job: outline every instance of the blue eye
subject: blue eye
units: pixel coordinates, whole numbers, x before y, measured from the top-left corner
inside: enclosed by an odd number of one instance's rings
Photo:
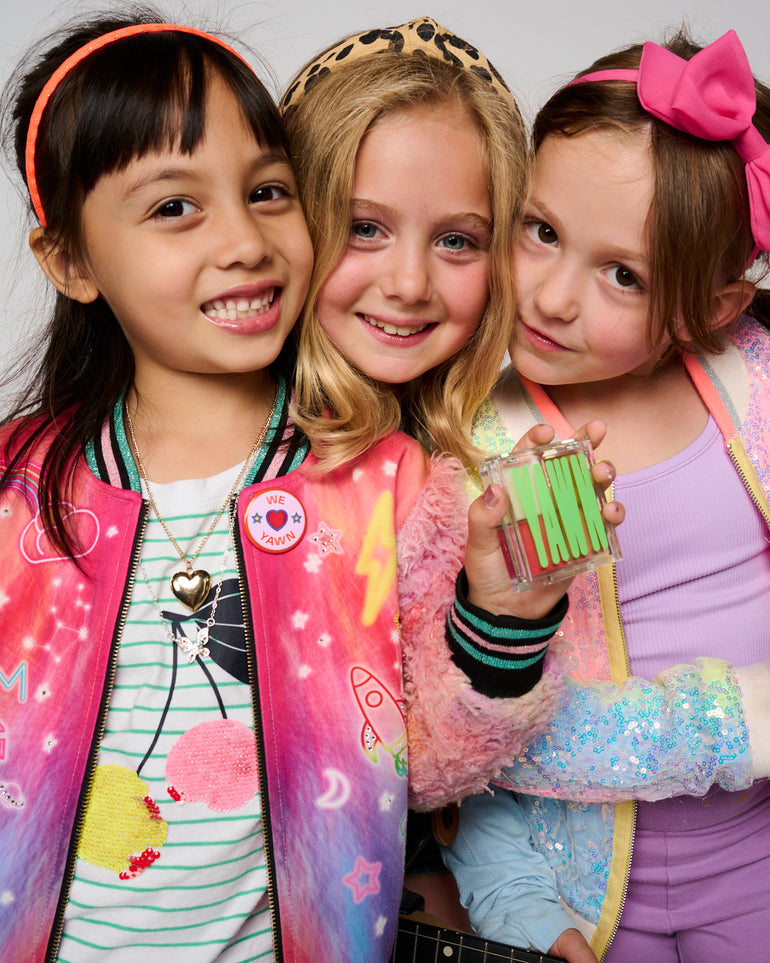
[[[378,232],[378,228],[376,224],[368,221],[358,221],[351,224],[351,233],[357,237],[365,240],[369,240],[375,238]]]
[[[465,237],[459,234],[449,234],[441,239],[441,244],[446,248],[452,251],[462,251],[469,243],[468,238]]]

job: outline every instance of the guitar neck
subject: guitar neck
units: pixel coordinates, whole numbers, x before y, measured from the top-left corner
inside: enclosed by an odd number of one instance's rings
[[[426,922],[418,922],[402,916],[399,920],[395,944],[390,963],[446,963],[502,963],[561,963],[555,958],[535,951],[512,947],[497,942],[485,940],[479,937],[433,925]]]

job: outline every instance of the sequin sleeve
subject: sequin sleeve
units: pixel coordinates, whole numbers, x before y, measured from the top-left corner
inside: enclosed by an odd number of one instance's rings
[[[748,729],[742,706],[740,689],[733,668],[722,660],[708,658],[667,669],[652,682],[632,677],[619,687],[608,683],[577,683],[569,678],[553,719],[543,733],[534,737],[497,782],[506,787],[534,794],[594,802],[635,799],[656,800],[680,794],[703,795],[714,783],[729,791],[749,787],[754,775]]]

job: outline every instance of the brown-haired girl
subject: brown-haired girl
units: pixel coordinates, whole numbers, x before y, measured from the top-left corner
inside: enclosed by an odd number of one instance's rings
[[[548,101],[535,120],[535,177],[514,259],[519,292],[518,323],[510,349],[513,366],[500,380],[485,424],[510,433],[537,412],[565,437],[587,418],[600,416],[607,421],[606,451],[619,471],[614,493],[627,506],[622,562],[614,571],[577,577],[571,590],[573,605],[563,627],[572,677],[648,677],[702,655],[707,672],[721,673],[728,661],[742,667],[769,659],[770,581],[770,437],[768,433],[770,342],[766,329],[745,315],[756,292],[746,273],[766,270],[770,233],[770,90],[753,78],[739,39],[732,31],[702,50],[680,35],[662,46],[650,42],[601,59]],[[549,792],[557,797],[582,796],[571,779],[570,757],[587,741],[613,760],[618,736],[648,724],[640,701],[603,722],[598,746],[588,729],[545,733],[507,775],[516,797],[505,791],[467,801],[450,858],[475,925],[487,936],[532,944],[578,963],[596,958],[583,942],[565,937],[580,926],[599,959],[673,961],[754,960],[766,953],[770,909],[759,881],[770,872],[770,782],[758,780],[746,793],[714,788],[702,799],[683,796],[660,802],[579,805],[523,793],[548,789],[538,771],[541,761],[558,758]],[[755,669],[738,669],[746,698],[767,700],[767,682],[757,690]],[[767,729],[750,729],[732,743],[738,752],[751,734],[757,758],[767,755]],[[698,686],[690,674],[680,688],[679,707],[688,710]],[[723,711],[718,698],[706,712],[720,730]],[[537,854],[523,859],[530,835]],[[584,790],[583,799],[614,797]],[[492,440],[480,430],[475,437],[480,446]],[[653,758],[650,786],[660,778]],[[692,763],[681,757],[683,781]]]

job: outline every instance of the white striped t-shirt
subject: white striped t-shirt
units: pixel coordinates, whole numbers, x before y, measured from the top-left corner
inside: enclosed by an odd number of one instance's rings
[[[245,639],[234,552],[226,511],[194,564],[212,575],[209,602],[193,614],[172,595],[169,578],[184,566],[151,510],[141,548],[141,563],[171,631],[192,639],[210,613],[212,593],[223,578],[208,655],[190,663],[182,650],[169,641],[140,565],[137,569],[127,620],[121,636],[115,682],[98,757],[98,767],[72,882],[58,963],[98,963],[109,957],[110,963],[212,963],[274,959],[257,778],[250,689],[246,682]],[[211,478],[151,485],[158,507],[181,548],[191,555],[216,514],[242,466]]]

